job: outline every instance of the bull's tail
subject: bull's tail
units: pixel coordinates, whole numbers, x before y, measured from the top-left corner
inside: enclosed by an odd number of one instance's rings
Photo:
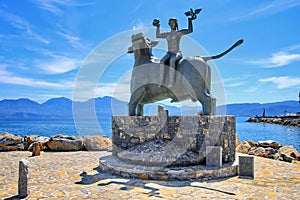
[[[217,59],[222,57],[231,51],[235,48],[243,43],[243,39],[238,40],[234,45],[233,45],[228,49],[222,53],[214,56],[211,56],[201,57],[206,61],[214,59]]]

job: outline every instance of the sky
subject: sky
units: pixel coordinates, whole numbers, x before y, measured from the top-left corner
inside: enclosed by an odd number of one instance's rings
[[[159,18],[163,29],[169,30],[168,19],[175,16],[178,20],[180,30],[187,27],[187,17],[183,14],[191,8],[203,8],[194,23],[194,32],[184,37],[183,46],[192,41],[191,50],[194,44],[202,47],[207,54],[214,55],[222,52],[239,39],[244,39],[244,43],[224,57],[209,63],[213,68],[213,87],[219,87],[222,91],[220,95],[218,89],[213,89],[212,94],[216,96],[223,96],[226,100],[220,102],[228,104],[235,103],[261,103],[291,100],[297,100],[300,89],[300,29],[299,25],[300,13],[300,0],[253,0],[249,1],[235,0],[170,0],[158,1],[132,0],[128,1],[120,0],[111,1],[107,0],[24,0],[20,1],[0,0],[0,99],[9,99],[28,98],[42,103],[51,98],[58,97],[65,97],[76,100],[81,95],[76,92],[78,88],[89,91],[85,98],[113,96],[126,101],[130,96],[129,91],[130,73],[133,66],[134,56],[126,53],[126,49],[131,45],[130,39],[131,33],[146,32],[146,36],[152,40],[156,39],[152,22],[154,18]],[[159,58],[163,56],[166,42],[162,39],[158,39],[161,44],[153,54]],[[92,62],[96,63],[86,75],[85,71]],[[182,48],[183,56],[190,56],[190,52]],[[195,55],[202,55],[203,52],[193,51]],[[94,83],[87,85],[87,80]],[[85,77],[85,82],[80,78]]]

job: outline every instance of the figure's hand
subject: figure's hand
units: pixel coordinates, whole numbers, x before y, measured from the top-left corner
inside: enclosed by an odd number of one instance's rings
[[[153,21],[153,25],[157,27],[160,26],[160,22],[159,19],[154,19]]]
[[[197,15],[193,14],[195,15],[192,15],[189,19],[191,20],[195,20],[197,17]]]

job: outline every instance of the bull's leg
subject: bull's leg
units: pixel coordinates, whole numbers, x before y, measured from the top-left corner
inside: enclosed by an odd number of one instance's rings
[[[216,99],[214,98],[209,94],[205,91],[203,91],[199,94],[198,92],[197,97],[198,101],[202,104],[203,110],[203,114],[206,115],[215,115],[216,113]]]
[[[143,116],[144,112],[143,108],[144,106],[144,104],[138,103],[137,106],[137,111],[136,115],[139,116]]]
[[[135,116],[139,114],[138,112],[137,114],[137,108],[141,99],[142,99],[144,95],[145,89],[146,88],[142,87],[134,91],[134,93],[132,94],[128,105],[129,109],[129,116]]]
[[[133,102],[131,99],[133,98],[131,98],[128,105],[128,115],[131,116],[136,116],[136,108],[137,102]]]

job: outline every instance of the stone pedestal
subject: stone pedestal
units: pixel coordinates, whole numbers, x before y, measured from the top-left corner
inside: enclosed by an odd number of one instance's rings
[[[235,116],[168,116],[165,114],[157,116],[112,116],[112,128],[113,154],[123,161],[135,164],[143,164],[149,166],[186,166],[198,164],[205,164],[206,156],[206,146],[218,146],[222,147],[222,162],[225,163],[233,162],[235,159],[235,142],[236,138]]]
[[[167,111],[160,107],[158,108],[158,116],[112,116],[112,143],[113,141],[112,155],[100,159],[100,164],[99,166],[101,170],[126,177],[140,178],[144,179],[175,180],[208,179],[223,178],[237,175],[238,169],[237,163],[234,163],[235,159],[236,129],[234,116],[169,116]],[[210,149],[207,157],[207,148]],[[205,163],[211,165],[206,167]]]

